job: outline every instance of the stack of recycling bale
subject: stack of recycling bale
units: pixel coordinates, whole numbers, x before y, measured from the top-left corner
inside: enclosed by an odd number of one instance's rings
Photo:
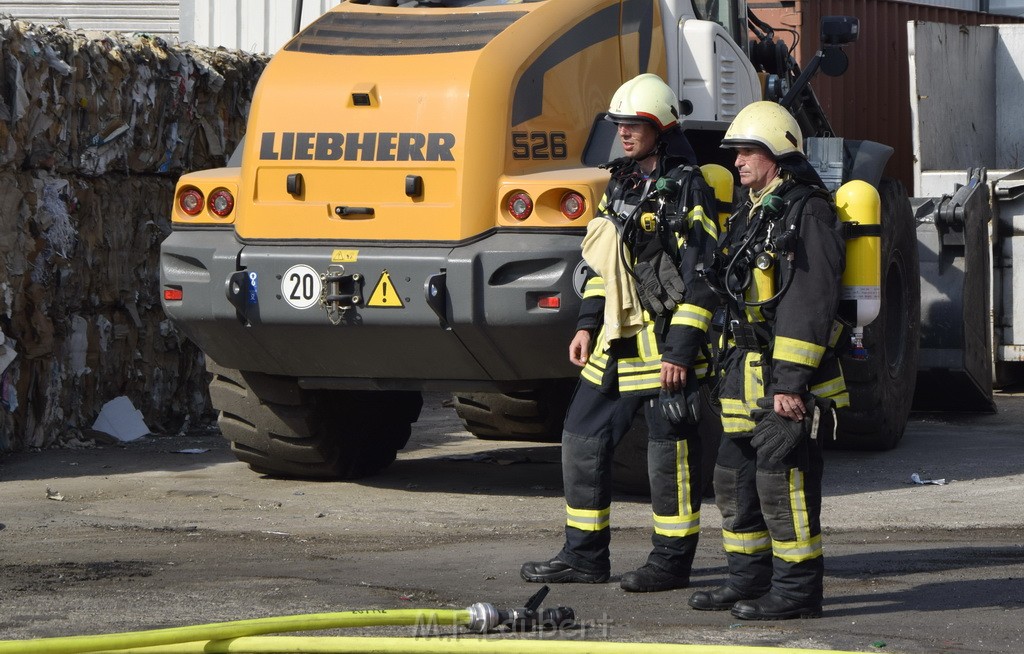
[[[125,394],[154,431],[177,429],[184,421],[205,418],[210,412],[202,354],[177,331],[161,310],[159,294],[159,244],[170,231],[169,215],[175,182],[183,171],[223,166],[243,134],[249,103],[267,57],[235,51],[169,44],[159,39],[77,31],[25,23],[0,15],[0,256],[4,263],[0,273],[0,451],[57,445],[82,436],[106,401]]]

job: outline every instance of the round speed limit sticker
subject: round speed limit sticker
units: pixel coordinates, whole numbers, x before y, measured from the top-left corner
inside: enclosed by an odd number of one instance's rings
[[[308,309],[317,303],[321,297],[322,285],[320,274],[310,266],[303,264],[299,264],[288,269],[282,277],[281,286],[281,297],[292,307],[298,309]]]

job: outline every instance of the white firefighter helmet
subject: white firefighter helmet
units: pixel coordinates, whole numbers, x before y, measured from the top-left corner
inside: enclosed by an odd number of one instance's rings
[[[775,159],[793,153],[803,154],[802,134],[798,123],[790,112],[777,103],[768,101],[759,101],[750,104],[740,111],[726,131],[721,147],[730,148],[749,146],[761,147],[769,151]]]
[[[609,121],[616,122],[641,121],[651,123],[659,132],[664,132],[677,124],[679,115],[676,96],[670,87],[656,74],[644,73],[622,84],[612,97],[606,117]]]

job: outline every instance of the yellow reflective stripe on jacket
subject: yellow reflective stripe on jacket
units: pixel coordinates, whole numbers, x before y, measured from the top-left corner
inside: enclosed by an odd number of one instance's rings
[[[785,361],[804,366],[815,368],[819,365],[825,352],[825,347],[814,343],[783,336],[775,336],[772,354],[775,361]]]
[[[833,323],[829,339],[829,347],[834,349],[837,345],[839,340],[843,333],[843,324],[836,320]]]
[[[738,416],[727,416],[723,413],[722,422],[724,432],[734,434],[752,431],[755,425],[754,421],[748,417]]]
[[[582,378],[598,386],[600,386],[609,361],[609,357],[605,351],[604,333],[602,329],[598,333],[591,346],[591,352],[586,364],[581,373]]]
[[[653,518],[655,533],[670,537],[683,537],[699,533],[699,501],[696,508],[693,504],[693,499],[690,494],[686,476],[686,472],[689,468],[690,449],[686,440],[676,441],[675,464],[675,474],[676,494],[678,515],[672,516],[664,516],[654,513]]]
[[[721,421],[722,419],[723,430],[727,433],[738,433],[751,431],[755,425],[754,421],[750,417],[751,408],[740,399],[721,397],[720,399],[722,410]]]
[[[595,510],[591,509],[577,509],[566,505],[566,525],[584,531],[598,531],[609,527],[610,519],[610,507],[608,508]]]
[[[745,402],[744,407],[747,413],[757,408],[756,400],[764,396],[763,366],[756,363],[762,360],[762,355],[757,352],[747,352],[744,358],[743,364],[745,373],[744,376],[744,398]]]
[[[691,224],[697,223],[710,238],[714,240],[718,240],[718,231],[717,224],[710,218],[706,214],[702,206],[699,205],[689,212],[688,218]]]
[[[835,402],[837,408],[841,408],[849,406],[850,402],[849,394],[843,376],[841,375],[830,380],[811,386],[809,390],[814,395],[831,399]]]
[[[811,560],[823,556],[822,544],[820,534],[806,540],[802,540],[788,542],[782,541],[772,541],[772,547],[773,555],[786,561],[796,563]]]
[[[759,352],[746,352],[738,365],[742,367],[743,375],[742,381],[743,385],[742,391],[737,388],[730,389],[729,394],[739,394],[743,397],[729,397],[724,394],[720,397],[722,412],[721,418],[724,431],[728,434],[737,434],[751,431],[755,424],[749,415],[757,408],[756,401],[764,395],[763,369],[760,363],[762,356]]]
[[[700,358],[690,369],[696,374],[698,379],[703,379],[707,376],[709,368],[708,363],[706,359]]]
[[[835,402],[836,408],[844,408],[849,407],[851,403],[849,393],[846,392],[830,397]]]
[[[581,373],[581,377],[587,381],[597,386],[601,386],[604,369],[592,364],[593,364],[593,356],[588,362]]]
[[[620,365],[619,372],[619,390],[624,392],[657,389],[661,387],[660,372],[660,360],[644,368],[626,373]]]
[[[706,332],[710,325],[712,318],[711,312],[697,305],[685,303],[678,306],[673,313],[671,321],[671,325],[684,325],[694,327]]]
[[[642,360],[646,362],[657,360],[660,362],[660,355],[658,351],[657,342],[654,330],[654,324],[648,319],[645,311],[645,323],[644,327],[637,335],[638,352]]]
[[[740,533],[732,532],[722,529],[723,545],[726,552],[746,554],[754,554],[771,550],[772,548],[772,542],[768,531],[762,531],[746,533]]]
[[[639,356],[618,358],[615,362],[618,379],[618,390],[623,391],[640,391],[661,388],[661,356],[659,352],[653,322],[647,322],[642,330],[635,336]],[[606,370],[612,363],[605,349],[604,333],[602,329],[593,345],[591,354],[581,374],[584,380],[600,387]]]
[[[603,278],[596,276],[589,279],[584,286],[583,299],[589,299],[595,297],[605,297],[605,288]]]

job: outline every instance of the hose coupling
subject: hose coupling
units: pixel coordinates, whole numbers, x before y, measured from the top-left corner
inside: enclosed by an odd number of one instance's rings
[[[467,626],[469,630],[479,633],[486,633],[494,630],[501,624],[498,610],[494,605],[489,603],[477,602],[467,608],[470,613],[470,621]]]

